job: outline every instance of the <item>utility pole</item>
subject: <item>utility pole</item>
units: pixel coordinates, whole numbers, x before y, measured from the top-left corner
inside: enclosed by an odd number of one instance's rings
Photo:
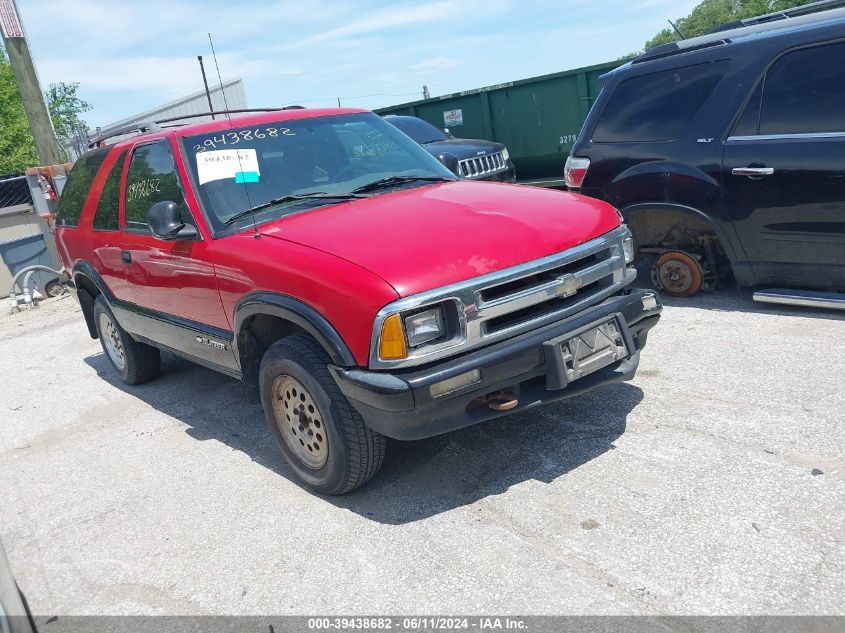
[[[200,55],[198,59],[201,70],[204,85],[209,107],[209,112],[211,112],[212,120],[215,120],[214,109],[212,103],[211,95],[209,89],[203,62],[203,57]]]
[[[429,99],[430,95],[429,90],[427,85],[423,85],[423,99]]]
[[[16,78],[24,109],[30,125],[37,153],[42,165],[51,165],[61,163],[63,154],[58,144],[53,126],[39,84],[36,72],[18,15],[14,0],[0,0],[0,29],[11,66]]]

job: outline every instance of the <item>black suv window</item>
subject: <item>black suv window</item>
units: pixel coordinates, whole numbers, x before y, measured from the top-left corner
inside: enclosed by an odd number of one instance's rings
[[[56,224],[62,226],[77,227],[87,197],[94,179],[110,148],[104,148],[87,154],[78,159],[69,174],[61,195]]]
[[[759,133],[764,135],[806,133],[845,132],[845,65],[841,62],[845,57],[845,42],[797,50],[784,55],[767,71],[760,110]]]
[[[641,142],[674,140],[679,136],[726,73],[730,62],[723,60],[657,72],[631,78],[621,82],[612,94],[601,115],[592,137],[593,142]]]
[[[127,176],[125,196],[125,218],[127,231],[142,232],[150,232],[147,220],[148,211],[153,204],[166,200],[176,202],[185,218],[187,214],[183,194],[178,178],[172,153],[167,138],[153,143],[137,146],[133,152]]]
[[[115,162],[101,192],[93,220],[93,230],[119,231],[119,198],[123,169],[126,156],[125,151]]]

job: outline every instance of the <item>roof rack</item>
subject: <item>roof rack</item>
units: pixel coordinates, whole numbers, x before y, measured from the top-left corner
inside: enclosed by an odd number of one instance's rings
[[[136,132],[143,134],[158,131],[161,129],[157,122],[153,121],[141,122],[109,131],[109,133],[101,134],[88,144],[89,149],[102,146],[105,140],[113,137]]]
[[[819,1],[804,5],[773,12],[728,23],[719,26],[715,28],[708,33],[716,33],[741,27],[761,24],[779,20],[792,18],[838,7],[839,6],[845,6],[845,0],[819,0]]]
[[[840,9],[833,15],[827,15],[828,10],[845,7],[845,0],[820,0],[820,1],[794,8],[737,21],[719,26],[707,34],[654,47],[635,59],[631,63],[636,64],[682,53],[728,44],[735,38],[776,29],[788,27],[793,25],[820,22],[836,17],[842,17],[845,13]]]
[[[140,122],[112,130],[104,134],[100,134],[88,144],[89,149],[102,146],[105,140],[118,136],[135,132],[143,134],[159,131],[166,128],[180,127],[177,125],[162,125],[164,124],[194,118],[209,116],[234,114],[239,113],[254,113],[278,111],[297,109],[304,109],[304,106],[294,105],[284,107],[252,108],[213,111],[189,114],[152,121]]]

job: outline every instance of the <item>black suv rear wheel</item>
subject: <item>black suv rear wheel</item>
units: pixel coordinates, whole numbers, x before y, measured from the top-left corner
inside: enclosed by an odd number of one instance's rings
[[[340,391],[328,370],[329,358],[317,343],[305,335],[295,335],[279,340],[268,348],[261,362],[259,383],[265,418],[288,463],[302,481],[317,492],[334,495],[347,493],[369,481],[381,469],[385,451],[385,438],[368,428]]]

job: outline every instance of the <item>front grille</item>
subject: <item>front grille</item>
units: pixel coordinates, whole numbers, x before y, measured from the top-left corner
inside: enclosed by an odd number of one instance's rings
[[[463,160],[459,161],[460,175],[465,178],[476,178],[485,176],[502,170],[506,168],[506,162],[501,151],[491,154]]]
[[[507,282],[481,288],[477,292],[478,336],[483,340],[492,335],[530,326],[551,316],[560,317],[574,306],[579,308],[592,303],[594,298],[613,285],[618,273],[624,272],[624,255],[615,255],[614,250],[606,245],[598,245],[593,249],[589,249],[579,257],[558,265],[554,265]]]
[[[634,279],[635,271],[626,267],[623,244],[630,232],[623,226],[597,238],[556,254],[452,285],[398,300],[382,309],[375,320],[369,365],[375,369],[413,366],[493,343],[531,330],[567,317],[598,303],[620,290]],[[454,307],[443,311],[453,314],[455,326],[452,338],[413,351],[406,359],[395,361],[378,358],[378,338],[384,318],[393,313],[405,313],[428,306],[449,304]]]

